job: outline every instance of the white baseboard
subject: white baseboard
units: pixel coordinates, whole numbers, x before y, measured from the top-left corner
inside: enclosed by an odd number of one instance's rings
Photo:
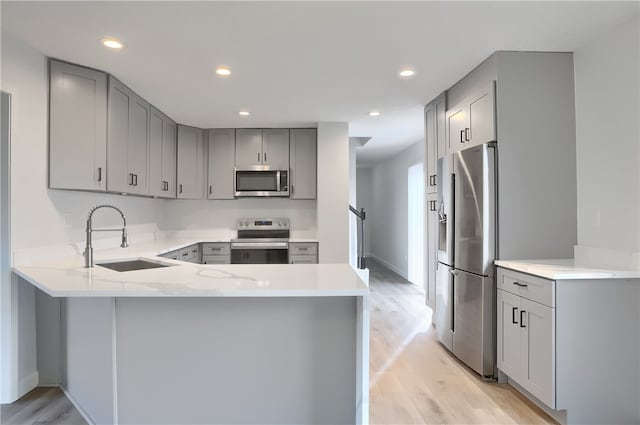
[[[34,371],[34,372],[18,381],[17,396],[17,400],[23,396],[38,386],[39,379],[39,375],[38,371]]]
[[[81,406],[77,401],[75,398],[64,386],[60,385],[59,387],[85,420],[89,425],[95,425],[95,423],[88,414]]]
[[[399,275],[405,279],[408,280],[408,273],[402,270],[398,267],[377,256],[374,254],[369,254],[368,257],[373,259],[377,262],[381,264]]]

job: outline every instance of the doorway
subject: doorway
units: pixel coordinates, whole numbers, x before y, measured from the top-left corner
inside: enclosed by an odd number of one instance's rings
[[[417,285],[424,288],[424,233],[425,211],[423,163],[418,163],[408,168],[408,226],[407,230],[408,240],[408,280]]]

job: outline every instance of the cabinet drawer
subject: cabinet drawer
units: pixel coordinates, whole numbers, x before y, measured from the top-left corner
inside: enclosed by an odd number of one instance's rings
[[[290,264],[316,264],[318,263],[317,256],[315,255],[290,255]]]
[[[202,264],[230,264],[230,256],[228,255],[204,255],[202,260]]]
[[[291,256],[298,255],[317,255],[317,250],[318,246],[317,243],[289,243],[289,251]]]
[[[502,268],[498,268],[497,281],[497,287],[503,290],[550,307],[555,307],[555,281],[549,280],[518,272]]]
[[[202,246],[203,247],[202,251],[203,255],[230,255],[230,243],[203,243]]]
[[[177,260],[179,259],[179,251],[177,250],[175,251],[173,251],[160,255],[161,257],[170,259]]]

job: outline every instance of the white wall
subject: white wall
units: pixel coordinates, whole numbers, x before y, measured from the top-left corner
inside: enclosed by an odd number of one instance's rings
[[[130,198],[114,195],[52,190],[47,189],[47,128],[48,78],[46,57],[35,49],[3,31],[1,38],[1,88],[12,95],[11,152],[11,240],[14,262],[29,257],[15,253],[28,251],[36,246],[61,245],[70,253],[78,253],[71,243],[84,240],[84,224],[88,210],[97,203],[110,202],[122,207],[128,218],[133,242],[139,232],[156,228],[157,219],[162,210],[156,200],[138,198]],[[12,310],[3,308],[1,312],[3,323],[11,323],[11,314],[18,318],[12,331],[3,329],[2,345],[14,359],[9,360],[17,376],[15,380],[18,384],[30,381],[36,372],[35,355],[35,293],[33,287],[18,279],[17,285],[2,293],[17,301],[12,303]],[[3,401],[19,396],[22,391],[30,389],[23,386],[12,394],[2,393]],[[108,217],[97,217],[100,224],[115,224],[117,217]],[[6,334],[17,331],[17,344],[11,344],[13,336]],[[99,237],[110,237],[106,234]]]
[[[318,156],[317,219],[319,246],[319,263],[349,263],[349,212],[348,208],[349,198],[349,149],[348,124],[340,122],[329,122],[325,123],[318,123]]]
[[[357,168],[356,176],[357,196],[357,209],[364,208],[366,213],[365,228],[365,256],[369,256],[371,251],[371,232],[370,228],[372,209],[372,192],[373,188],[372,186],[373,170],[370,166],[366,168]]]
[[[164,230],[231,229],[235,229],[237,219],[243,217],[288,217],[291,221],[292,236],[299,232],[314,237],[317,228],[316,205],[316,200],[262,199],[238,199],[234,200],[175,200],[167,201],[162,205],[163,213],[158,225]]]
[[[578,244],[575,250],[576,260],[597,265],[640,269],[640,100],[639,76],[640,72],[640,35],[638,14],[632,19],[577,50],[574,55],[576,103],[576,113],[578,212]]]
[[[398,154],[376,165],[372,171],[372,189],[370,218],[370,247],[371,257],[378,260],[386,266],[407,279],[408,271],[408,168],[424,160],[424,143],[420,141],[412,145]]]
[[[360,144],[358,142],[350,141],[349,144],[349,204],[356,207],[357,197],[356,174],[357,170],[356,161],[357,160],[356,149]],[[357,268],[358,264],[357,260],[358,252],[358,226],[359,221],[355,215],[349,212],[349,261],[352,266]]]

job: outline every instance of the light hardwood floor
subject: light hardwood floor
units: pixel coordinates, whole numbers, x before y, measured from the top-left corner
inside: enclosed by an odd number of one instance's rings
[[[431,310],[425,306],[424,292],[398,275],[373,261],[369,261],[371,298],[370,420],[372,424],[538,424],[555,423],[551,418],[517,392],[507,385],[485,382],[471,370],[458,361],[437,341],[435,329],[431,324]]]
[[[506,385],[485,382],[446,351],[437,341],[431,322],[431,310],[425,306],[423,291],[379,264],[369,260],[371,297],[370,424],[540,424],[555,423],[549,417],[514,390]],[[59,388],[37,388],[13,404],[1,406],[0,424],[38,425],[43,424],[78,425],[87,424]]]

